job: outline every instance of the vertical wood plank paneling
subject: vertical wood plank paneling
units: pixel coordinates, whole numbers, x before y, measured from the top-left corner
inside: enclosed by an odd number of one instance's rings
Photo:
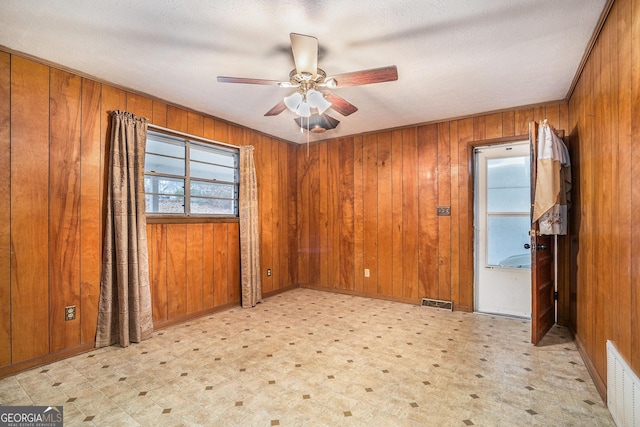
[[[485,121],[486,126],[485,127],[486,134],[485,135],[485,139],[490,139],[501,138],[503,135],[503,113],[496,113],[494,114],[490,114],[486,116]]]
[[[229,303],[228,285],[229,283],[228,272],[228,243],[228,223],[218,223],[213,224],[214,244],[214,290],[213,294],[215,307]]]
[[[323,279],[321,271],[321,261],[324,257],[325,266],[327,263],[325,249],[321,244],[326,243],[326,234],[324,235],[321,224],[321,212],[322,208],[321,193],[326,193],[327,189],[327,180],[320,180],[320,162],[319,151],[320,145],[314,143],[309,149],[309,168],[308,172],[309,180],[309,228],[310,232],[309,237],[309,283],[316,285],[326,285],[327,283],[322,281]],[[326,202],[324,208],[326,214]],[[324,236],[325,242],[322,242]]]
[[[515,111],[515,121],[516,135],[528,135],[529,129],[529,123],[534,120],[533,113],[533,108],[522,108],[524,109],[519,109]]]
[[[638,212],[640,208],[640,121],[636,118],[640,117],[640,86],[636,83],[640,82],[640,0],[632,0],[631,10],[633,18],[631,24],[632,53],[631,58],[631,102],[632,132],[632,180],[633,184],[632,203],[632,212]],[[637,332],[640,328],[640,261],[640,227],[632,226],[632,258],[634,259],[632,273],[631,311],[632,315],[631,322],[631,330],[637,333],[632,334],[630,359],[632,368],[636,374],[640,374],[640,337]]]
[[[340,214],[339,229],[339,236],[340,284],[343,289],[353,290],[355,282],[354,271],[354,237],[353,233],[354,223],[354,149],[351,138],[340,139],[339,146],[339,176],[340,182],[338,191],[339,195],[339,210]]]
[[[297,207],[299,195],[297,191],[298,180],[297,155],[298,149],[292,144],[287,144],[288,170],[288,190],[290,195],[287,199],[288,213],[288,225],[287,229],[288,241],[288,250],[289,256],[287,260],[288,268],[288,285],[296,285],[300,283],[298,279],[298,229],[299,225],[297,221]]]
[[[50,75],[50,101],[49,182],[49,286],[50,297],[49,302],[50,347],[49,351],[53,352],[80,344],[80,315],[74,321],[65,321],[65,306],[80,306],[80,217],[81,189],[80,185],[81,77],[51,68]]]
[[[629,33],[632,23],[631,2],[615,2],[613,8],[617,13],[618,45],[616,51],[618,55],[617,61],[618,69],[618,94],[617,98],[618,102],[618,130],[617,137],[619,146],[618,151],[618,191],[616,191],[617,201],[613,202],[619,207],[618,224],[618,233],[622,236],[633,228],[632,191],[632,116],[631,86],[632,88],[631,43]],[[630,302],[632,298],[632,245],[630,239],[620,237],[617,260],[619,288],[616,304],[619,310],[618,317],[616,348],[624,355],[631,355],[632,327],[632,310]]]
[[[281,197],[280,190],[280,177],[279,170],[280,166],[279,149],[279,141],[271,137],[271,186],[270,188],[272,204],[272,215],[273,219],[271,224],[272,226],[271,234],[272,244],[272,259],[271,263],[272,275],[272,290],[277,290],[281,288],[281,272],[279,268],[280,250],[280,201]]]
[[[451,206],[451,170],[450,147],[450,122],[438,123],[437,146],[437,202],[438,206]],[[438,289],[437,298],[441,300],[451,300],[451,216],[442,216],[437,218],[438,234],[438,253],[437,257],[438,263]],[[498,129],[501,136],[502,118],[502,114],[496,114],[497,118],[495,120],[496,124],[492,125],[493,131],[497,135]]]
[[[203,224],[186,224],[186,260],[185,264],[186,278],[187,313],[192,313],[200,311],[204,308],[203,299],[203,246],[204,242],[203,235]]]
[[[187,112],[187,132],[192,135],[203,137],[204,135],[204,119],[202,115],[191,112]]]
[[[377,290],[378,254],[377,227],[378,221],[377,196],[378,198],[377,155],[377,135],[370,134],[363,137],[363,174],[364,190],[363,194],[364,204],[364,270],[369,269],[369,277],[364,277],[364,292],[367,294],[376,294]]]
[[[475,141],[479,141],[487,139],[486,134],[486,116],[474,116],[473,119],[473,138]]]
[[[273,277],[267,277],[267,269],[272,269],[273,261],[273,238],[272,234],[273,228],[273,201],[271,195],[272,181],[271,143],[271,139],[266,136],[256,135],[255,143],[258,160],[256,162],[256,171],[258,178],[258,190],[259,202],[258,202],[260,221],[260,257],[262,288],[263,292],[268,292],[273,290]]]
[[[204,138],[215,140],[215,120],[211,117],[205,116],[203,120],[203,134]]]
[[[187,224],[169,224],[167,227],[167,292],[168,314],[169,319],[171,319],[182,316],[188,313],[187,308],[187,276],[185,267],[186,263],[187,241]]]
[[[579,133],[582,135],[579,145],[581,146],[580,156],[580,169],[579,182],[581,202],[578,206],[583,210],[581,214],[580,235],[580,245],[582,257],[580,264],[584,263],[577,274],[581,276],[579,280],[580,293],[578,318],[585,320],[576,325],[578,335],[583,341],[587,354],[593,355],[594,316],[592,315],[596,307],[594,299],[594,286],[591,279],[595,276],[593,269],[594,260],[593,255],[594,251],[593,228],[593,205],[585,202],[595,199],[593,172],[594,172],[593,151],[593,124],[585,121],[585,130]],[[586,89],[591,95],[593,90],[593,61],[590,60],[585,69],[582,76],[585,80]],[[595,117],[593,97],[589,96],[585,106],[586,116]]]
[[[569,116],[568,103],[564,102],[559,104],[559,109],[558,128],[565,130],[565,136],[568,136],[570,134],[569,123]]]
[[[419,152],[423,149],[419,144],[417,128],[403,129],[403,188],[403,294],[404,298],[415,300],[420,298],[419,279],[419,215],[420,201],[419,174],[419,166],[418,162]]]
[[[232,143],[229,136],[232,136],[230,126],[227,122],[216,120],[214,130],[214,140],[221,142],[228,143]]]
[[[502,136],[507,137],[516,136],[515,129],[515,111],[511,110],[512,111],[507,111],[502,114]]]
[[[214,224],[208,223],[203,225],[203,308],[207,309],[214,307],[214,250],[215,241],[214,240]]]
[[[297,173],[298,183],[297,188],[298,202],[296,212],[297,212],[298,256],[298,261],[297,265],[298,269],[298,280],[299,284],[309,284],[309,187],[309,178],[308,174],[309,164],[309,158],[307,154],[307,147],[300,146],[297,150]]]
[[[553,104],[545,105],[543,110],[545,111],[544,116],[548,121],[548,123],[558,130],[563,130],[568,131],[560,127],[560,112],[558,102]]]
[[[239,303],[241,299],[240,284],[240,261],[239,238],[239,223],[229,223],[227,228],[228,254],[227,279],[228,277],[227,288],[229,302],[235,303]]]
[[[11,249],[11,212],[10,208],[11,192],[11,161],[10,157],[11,137],[11,107],[10,103],[11,83],[11,58],[9,54],[0,51],[0,366],[10,365],[11,361]]]
[[[619,341],[619,310],[615,306],[618,302],[617,298],[620,293],[620,269],[618,264],[620,260],[620,246],[621,238],[619,226],[619,219],[623,217],[624,201],[620,201],[619,194],[620,185],[618,175],[618,168],[612,165],[620,165],[619,152],[621,142],[618,138],[618,130],[620,125],[619,116],[619,89],[618,80],[619,76],[618,63],[618,50],[617,7],[611,11],[612,19],[616,25],[609,33],[610,42],[609,47],[609,78],[610,94],[608,103],[610,111],[609,137],[611,141],[611,160],[610,164],[611,190],[611,208],[615,211],[611,219],[611,233],[612,239],[610,243],[611,275],[612,289],[610,293],[608,303],[612,305],[608,306],[607,337],[615,342]],[[558,113],[562,122],[562,109]],[[566,260],[565,265],[569,264],[571,260]]]
[[[606,372],[606,340],[614,338],[613,333],[614,312],[618,309],[612,305],[612,296],[616,290],[612,267],[614,263],[612,247],[617,237],[612,234],[612,197],[615,190],[613,183],[613,171],[612,164],[614,160],[612,149],[613,147],[611,135],[612,125],[611,96],[611,26],[607,25],[603,29],[599,37],[602,42],[602,51],[600,75],[603,96],[600,106],[601,110],[600,119],[602,123],[602,138],[597,145],[601,174],[600,185],[599,213],[601,230],[597,245],[599,252],[597,258],[600,262],[597,274],[599,293],[599,301],[602,307],[602,323],[599,328],[601,338],[596,347],[596,366],[600,372]]]
[[[16,363],[49,353],[49,328],[42,326],[49,323],[49,289],[48,264],[49,256],[48,245],[41,244],[43,238],[49,235],[48,209],[49,197],[48,179],[49,167],[49,68],[13,55],[11,67],[11,228],[12,254],[11,287],[12,325],[12,362]]]
[[[403,219],[403,147],[402,130],[396,130],[391,132],[391,173],[392,205],[391,209],[392,215],[392,238],[391,242],[392,252],[392,293],[394,297],[402,297],[403,291]]]
[[[389,296],[393,295],[393,246],[390,244],[393,239],[392,206],[392,179],[391,136],[391,132],[383,132],[378,134],[377,171],[377,216],[378,220],[377,225],[377,240],[379,243],[378,247],[377,262],[378,286],[377,293],[381,295]]]
[[[279,290],[292,284],[289,272],[289,262],[291,257],[291,253],[289,243],[289,206],[290,200],[294,199],[293,195],[290,191],[289,174],[288,172],[290,167],[288,151],[289,144],[280,141],[277,145],[279,151],[278,155],[279,161],[278,166],[279,200],[278,198],[279,211],[278,215],[279,219],[278,239],[279,243],[278,257],[275,261],[279,272]]]
[[[328,143],[327,172],[327,179],[328,183],[327,196],[327,202],[328,222],[327,226],[328,246],[328,262],[331,267],[328,271],[328,277],[329,285],[334,288],[340,288],[340,282],[340,217],[339,172],[339,146],[340,140],[333,140]]]
[[[460,281],[460,296],[457,303],[460,309],[473,311],[473,291],[474,275],[473,252],[473,182],[471,178],[472,174],[472,153],[470,142],[473,137],[473,119],[465,119],[457,122],[458,138],[458,155],[459,171],[458,180],[459,226],[458,231],[460,250],[460,267],[459,271]]]
[[[188,116],[187,111],[171,105],[167,105],[167,127],[174,130],[185,133],[188,132]]]
[[[354,242],[354,269],[355,273],[354,282],[354,287],[357,292],[364,292],[364,278],[363,274],[364,268],[364,191],[363,168],[364,164],[363,151],[362,136],[357,136],[353,138],[354,152]]]
[[[459,159],[458,142],[459,138],[458,131],[458,122],[453,120],[450,124],[449,153],[450,151],[450,204],[451,208],[450,227],[450,234],[451,238],[450,249],[450,285],[451,293],[450,297],[452,301],[459,302],[460,300],[460,232],[459,211],[460,213],[459,200],[459,174],[461,170],[464,172],[465,168],[460,168]],[[503,124],[505,129],[509,120],[503,115]],[[513,111],[511,115],[513,118]]]
[[[98,310],[98,301],[100,289],[101,261],[101,220],[100,197],[101,180],[100,165],[102,156],[101,149],[101,117],[100,110],[102,85],[87,79],[82,79],[81,137],[80,186],[80,263],[81,305],[79,309],[81,318],[81,343],[87,343],[95,340]]]
[[[604,176],[603,164],[604,160],[600,157],[605,154],[603,147],[603,139],[605,134],[604,123],[599,120],[605,116],[604,105],[604,100],[606,96],[604,92],[602,65],[602,59],[604,52],[604,39],[600,36],[594,47],[593,53],[594,61],[594,112],[599,124],[594,129],[594,142],[592,146],[593,170],[593,187],[594,195],[601,195]],[[604,365],[603,352],[598,348],[601,342],[604,351],[604,330],[597,320],[604,320],[604,295],[605,291],[602,286],[601,268],[594,268],[591,277],[593,287],[592,300],[593,304],[592,309],[595,314],[592,318],[592,339],[589,344],[592,352],[592,360],[597,370],[601,372]],[[594,224],[595,229],[592,238],[593,259],[596,260],[606,256],[600,245],[603,239],[604,228],[599,228],[598,224]],[[605,219],[601,217],[605,209],[603,204],[597,203],[592,206],[593,219],[598,218],[597,222]]]
[[[126,110],[132,113],[137,116],[147,118],[148,120],[152,120],[154,111],[153,106],[153,100],[139,95],[127,92],[126,97],[127,101],[126,106]]]
[[[420,296],[438,299],[438,281],[439,277],[438,268],[438,219],[436,212],[438,197],[438,169],[437,164],[438,154],[438,124],[418,127],[419,150],[418,155],[419,193],[419,233],[420,237],[419,244],[419,272]]]
[[[162,101],[153,100],[152,112],[152,116],[151,123],[155,125],[163,127],[167,127],[167,107],[166,103],[160,102]]]
[[[152,224],[148,226],[149,231],[148,238],[150,263],[153,267],[150,271],[150,277],[153,309],[152,309],[154,322],[159,322],[169,320],[168,304],[167,261],[167,224]]]
[[[311,182],[318,181],[317,188],[317,196],[313,194],[316,188],[315,184],[310,187],[310,207],[312,211],[316,205],[314,198],[318,197],[317,213],[309,212],[311,222],[318,216],[317,231],[314,233],[318,240],[318,248],[319,262],[318,264],[319,278],[315,279],[321,286],[331,286],[329,279],[329,256],[328,223],[329,219],[328,210],[328,180],[323,178],[328,177],[328,157],[327,148],[328,144],[314,144],[313,148],[315,155],[311,155],[313,162],[317,167],[311,167],[310,172]],[[311,273],[313,269],[310,264],[310,276],[313,281],[315,272]]]

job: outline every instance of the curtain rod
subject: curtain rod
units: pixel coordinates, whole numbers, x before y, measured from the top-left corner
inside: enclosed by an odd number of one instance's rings
[[[236,149],[239,149],[239,146],[225,143],[218,141],[212,140],[205,138],[182,132],[152,124],[148,123],[148,128],[182,136],[202,142],[210,143],[211,144],[224,146]]]

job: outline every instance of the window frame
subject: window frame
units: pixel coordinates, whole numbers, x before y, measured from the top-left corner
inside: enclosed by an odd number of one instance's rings
[[[183,194],[174,194],[184,198],[184,213],[160,212],[149,212],[146,205],[147,195],[161,195],[162,193],[144,191],[146,217],[153,222],[160,220],[166,220],[180,222],[187,220],[196,220],[200,222],[209,220],[220,221],[224,222],[238,220],[239,216],[239,188],[240,182],[239,147],[179,132],[164,129],[148,128],[147,133],[147,144],[151,135],[157,135],[162,139],[170,139],[163,142],[169,144],[173,142],[184,148],[184,158],[147,151],[145,146],[144,176],[165,177],[171,179],[184,180]],[[234,206],[234,213],[191,213],[191,181],[215,184],[234,185],[234,198],[194,197],[200,199],[215,199],[232,201]],[[207,165],[215,165],[221,168],[228,168],[233,170],[234,182],[194,177],[191,176],[191,165],[193,161]],[[147,154],[179,160],[183,163],[185,175],[178,175],[147,170]],[[228,166],[220,164],[204,162],[200,160],[191,159],[191,146],[201,147],[205,150],[211,150],[226,153],[231,153],[234,160],[234,166]]]

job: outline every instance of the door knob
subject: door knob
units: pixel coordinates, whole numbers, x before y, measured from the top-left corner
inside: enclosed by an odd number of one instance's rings
[[[524,246],[525,249],[530,249],[531,247],[532,246],[528,243],[525,243]]]
[[[546,250],[547,248],[548,247],[544,244],[540,244],[538,245],[537,246],[537,250]]]

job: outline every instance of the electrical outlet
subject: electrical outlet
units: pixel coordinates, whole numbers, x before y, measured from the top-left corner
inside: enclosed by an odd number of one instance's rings
[[[271,277],[272,274],[271,269],[267,269],[267,277]]]
[[[68,306],[66,307],[65,308],[65,321],[69,321],[77,319],[76,318],[76,306]]]
[[[370,277],[370,271],[369,269],[365,269],[364,272],[364,277]]]

